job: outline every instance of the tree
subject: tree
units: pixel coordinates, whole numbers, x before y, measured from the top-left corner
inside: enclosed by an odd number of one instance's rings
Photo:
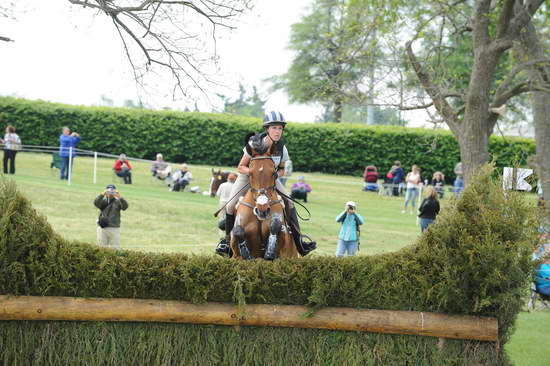
[[[401,116],[401,112],[395,108],[375,106],[370,111],[371,115],[369,119],[369,113],[365,107],[359,107],[349,106],[345,105],[343,109],[342,121],[347,122],[368,124],[369,122],[374,125],[387,125],[406,126],[407,122]]]
[[[529,78],[531,84],[537,86],[536,90],[532,93],[532,100],[533,116],[535,127],[536,151],[536,166],[537,174],[542,184],[544,198],[545,202],[550,202],[550,86],[550,62],[545,64],[534,61],[545,59],[545,51],[547,48],[540,39],[534,26],[533,21],[530,21],[520,35],[520,42],[515,45],[520,58],[526,62],[530,62],[528,69]]]
[[[320,103],[331,113],[333,122],[341,122],[344,105],[363,105],[369,99],[368,80],[372,73],[373,63],[378,53],[376,32],[380,32],[391,23],[395,13],[387,11],[387,2],[379,0],[314,0],[310,14],[302,18],[301,22],[292,25],[290,49],[297,52],[287,73],[278,77],[272,78],[274,89],[283,89],[288,93],[291,103]]]
[[[439,114],[455,135],[459,143],[466,181],[470,179],[474,171],[489,159],[488,138],[492,134],[499,115],[494,110],[509,101],[512,97],[538,88],[523,80],[517,80],[518,73],[535,64],[539,64],[548,60],[533,60],[519,64],[512,68],[497,86],[493,86],[496,71],[505,54],[510,50],[522,31],[545,0],[503,0],[495,3],[490,0],[474,0],[473,5],[463,0],[459,0],[455,3],[436,2],[422,9],[423,14],[419,17],[422,21],[414,38],[406,43],[407,55],[422,87],[432,100],[428,107],[433,105]],[[471,38],[471,48],[473,59],[467,85],[463,91],[450,90],[444,80],[438,79],[428,70],[413,50],[413,42],[422,37],[424,28],[439,22],[444,28],[440,42],[440,47],[445,47],[444,42],[452,36],[467,37]],[[449,98],[457,98],[463,106],[458,108],[449,102]]]
[[[14,19],[14,14],[13,10],[15,6],[15,2],[11,1],[4,5],[0,5],[0,18],[7,18]],[[10,38],[6,36],[0,35],[0,41],[8,42],[12,42],[14,41]]]
[[[177,94],[187,95],[190,88],[196,88],[203,92],[204,82],[214,82],[205,69],[216,60],[215,41],[218,28],[233,29],[238,16],[250,7],[251,0],[219,0],[197,1],[161,0],[67,0],[72,4],[109,17],[119,36],[136,81],[144,88],[144,76],[150,72],[158,78],[160,73],[167,72],[174,81],[172,92],[174,99]],[[205,33],[203,37],[192,30],[201,28]],[[213,39],[211,44],[206,39]]]
[[[232,101],[227,97],[223,95],[218,95],[224,102],[224,112],[227,113],[256,117],[263,117],[264,113],[264,106],[267,100],[262,100],[258,93],[256,86],[253,86],[252,91],[252,95],[248,97],[246,95],[246,91],[243,85],[239,83],[239,96],[236,100]]]

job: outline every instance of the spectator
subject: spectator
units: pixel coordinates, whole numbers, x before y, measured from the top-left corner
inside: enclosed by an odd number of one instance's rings
[[[71,164],[71,175],[72,173],[72,165],[76,156],[76,147],[81,139],[78,133],[74,132],[71,133],[71,130],[66,126],[62,128],[62,133],[59,138],[60,146],[59,155],[61,159],[60,179],[68,179],[69,171],[69,164]]]
[[[115,185],[109,184],[104,192],[97,196],[93,203],[101,212],[98,220],[97,237],[98,245],[102,246],[120,248],[120,228],[121,216],[120,211],[128,209],[128,203],[119,193],[116,189]]]
[[[422,202],[419,208],[419,213],[421,232],[424,232],[430,224],[434,222],[440,210],[440,207],[437,196],[438,196],[436,189],[433,187],[429,187],[426,191],[426,198]]]
[[[219,197],[219,207],[224,207],[231,197],[231,191],[233,186],[238,176],[234,173],[230,173],[227,177],[227,181],[221,184],[218,188],[216,192],[216,196]],[[222,235],[225,233],[225,229],[221,228],[222,226],[225,227],[225,217],[226,213],[224,209],[220,213],[219,220],[220,218],[220,230],[223,230]]]
[[[384,186],[384,194],[389,196],[393,194],[393,174],[396,168],[397,168],[394,164],[384,177],[383,188]]]
[[[464,190],[464,181],[462,177],[463,176],[457,176],[454,182],[453,187],[453,191],[457,197],[460,193]]]
[[[159,153],[156,155],[156,159],[152,164],[151,171],[153,176],[158,178],[160,180],[164,180],[168,177],[171,176],[171,166],[163,160],[163,155]]]
[[[453,185],[453,191],[457,197],[464,189],[464,184],[463,173],[462,164],[463,163],[459,162],[455,165],[454,172],[456,174],[456,178]]]
[[[401,192],[402,184],[404,176],[404,171],[401,165],[400,161],[395,161],[394,164],[395,168],[392,173],[392,177],[393,193],[394,196],[399,196]]]
[[[15,132],[15,128],[9,124],[6,128],[5,133],[4,139],[0,139],[0,143],[4,144],[3,169],[3,174],[15,174],[15,160],[17,151],[21,149],[21,141],[19,136]],[[8,161],[9,163],[9,171],[8,168]]]
[[[189,172],[187,164],[182,163],[180,169],[176,171],[172,177],[172,184],[171,191],[177,192],[185,190],[185,187],[190,183],[193,178],[191,172]]]
[[[308,193],[312,190],[310,185],[305,182],[305,180],[304,176],[299,176],[298,181],[299,182],[294,183],[291,188],[291,198],[296,199],[303,199],[307,204],[307,197]]]
[[[370,165],[365,168],[363,176],[364,180],[364,190],[367,191],[378,192],[378,183],[377,185],[379,175],[376,167],[372,165]]]
[[[293,169],[292,161],[290,159],[286,161],[284,168],[284,175],[278,178],[282,185],[285,186],[288,179],[288,177],[290,177],[292,175]]]
[[[406,193],[404,205],[404,208],[401,213],[405,213],[409,202],[411,203],[411,214],[413,213],[417,198],[418,198],[419,190],[422,180],[421,181],[420,169],[417,165],[413,165],[411,171],[407,175],[405,180],[407,185],[406,188]]]
[[[359,243],[360,225],[364,224],[364,218],[356,212],[356,204],[352,201],[348,201],[345,206],[345,210],[337,216],[336,221],[342,224],[339,234],[339,238],[336,253],[336,257],[343,257],[347,251],[348,256],[354,256],[358,249]]]
[[[114,168],[115,174],[119,177],[123,178],[125,184],[132,184],[132,173],[131,171],[132,167],[125,154],[120,154],[119,158],[115,161]]]
[[[544,262],[539,265],[535,272],[535,284],[537,292],[541,294],[546,296],[550,296],[550,258],[547,258]]]
[[[431,184],[435,189],[441,200],[444,196],[444,182],[445,184],[443,172],[437,171],[433,174]]]

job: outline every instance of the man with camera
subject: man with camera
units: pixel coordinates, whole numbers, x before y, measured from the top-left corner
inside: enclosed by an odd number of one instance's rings
[[[337,216],[336,221],[342,224],[339,234],[339,238],[335,256],[340,257],[344,256],[347,252],[348,256],[354,256],[358,250],[359,242],[359,237],[360,231],[359,226],[364,224],[365,220],[361,215],[356,212],[356,204],[352,201],[348,201],[345,206],[347,208]]]
[[[98,219],[97,238],[98,245],[120,249],[120,211],[128,209],[128,204],[126,200],[122,198],[115,185],[109,184],[104,192],[97,196],[93,204],[101,211]]]

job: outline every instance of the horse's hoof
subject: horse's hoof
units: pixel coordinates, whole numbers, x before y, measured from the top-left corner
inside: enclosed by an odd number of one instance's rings
[[[266,252],[264,256],[265,261],[266,260],[273,261],[275,258],[276,260],[276,254],[274,253]]]
[[[239,245],[239,250],[241,255],[243,259],[248,260],[254,259],[253,258],[251,254],[250,251],[246,245],[246,244],[242,245]]]

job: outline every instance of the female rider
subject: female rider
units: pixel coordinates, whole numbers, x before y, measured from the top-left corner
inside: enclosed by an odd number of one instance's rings
[[[288,151],[282,140],[284,129],[286,125],[285,119],[281,113],[276,111],[265,113],[263,124],[265,130],[260,136],[271,153],[271,157],[275,165],[276,172],[278,177],[283,176],[285,169],[285,164],[289,159]],[[230,234],[235,221],[235,207],[240,197],[246,193],[245,186],[249,184],[249,178],[250,170],[249,165],[252,158],[246,145],[243,149],[243,155],[238,166],[238,176],[232,188],[230,197],[234,197],[228,203],[226,207],[226,220],[225,227],[226,237],[221,240],[216,249],[217,254],[228,254],[230,238]],[[294,241],[301,255],[305,255],[316,248],[316,242],[304,242],[301,237],[296,210],[291,201],[285,200],[288,216],[288,223],[290,227]],[[283,185],[276,178],[276,189],[287,197],[289,195]]]

